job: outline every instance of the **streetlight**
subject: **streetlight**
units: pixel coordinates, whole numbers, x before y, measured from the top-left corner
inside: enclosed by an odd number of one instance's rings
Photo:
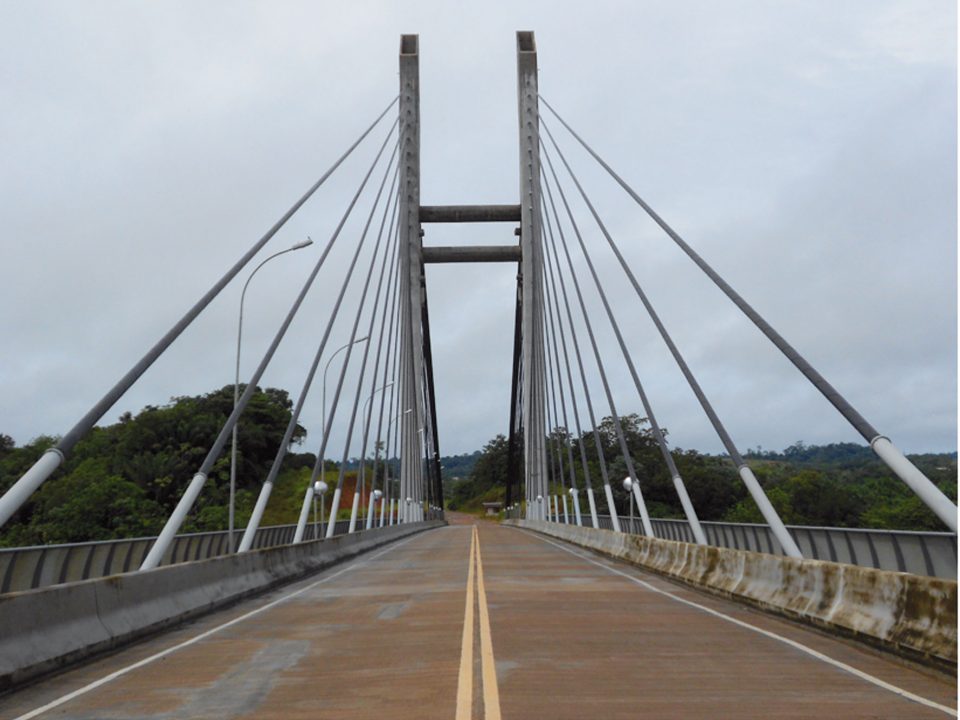
[[[321,433],[327,433],[325,416],[326,406],[326,382],[327,372],[332,361],[337,354],[354,344],[367,340],[369,336],[363,336],[347,343],[336,349],[330,357],[325,365],[323,376],[321,414]],[[325,477],[325,457],[321,457],[319,466],[321,477]],[[321,444],[325,447],[325,442]]]
[[[313,501],[315,533],[314,534],[315,539],[319,539],[321,536],[318,531],[318,529],[322,529],[317,524],[317,512],[316,497],[319,493],[321,497],[321,507],[320,522],[323,523],[324,507],[324,499],[325,494],[328,489],[328,484],[321,480],[319,480],[314,483],[314,494]]]
[[[577,488],[571,487],[568,492],[572,499],[575,521],[578,526],[582,525],[582,522],[580,508],[578,495],[579,491]]]
[[[393,525],[393,508],[392,485],[393,480],[390,476],[390,459],[388,455],[385,459],[385,478],[390,482],[387,486],[391,501],[390,516],[390,524]],[[409,408],[397,414],[397,415],[389,421],[386,434],[387,440],[387,447],[389,450],[390,431],[394,422],[404,416],[412,412],[414,408]],[[397,512],[399,517],[401,503],[397,502]]]
[[[631,500],[633,482],[630,477],[626,477],[623,481],[623,486],[627,493],[627,499],[630,512],[630,533],[634,535],[633,518],[633,503]]]
[[[244,300],[246,291],[254,275],[269,261],[281,255],[310,246],[314,243],[308,235],[307,240],[299,242],[288,248],[271,255],[257,265],[247,278],[242,290],[239,310],[236,359],[235,365],[234,410],[239,402],[239,374]],[[235,551],[234,524],[236,480],[236,465],[238,421],[232,429],[231,464],[228,521],[229,545],[231,554]]]
[[[375,394],[385,389],[394,385],[394,382],[390,382],[372,391],[365,401],[362,412],[362,417],[365,423],[364,444],[362,451],[360,471],[360,496],[362,497],[365,486],[365,470],[366,448],[366,440],[368,440],[368,435],[370,419],[368,416],[368,407]],[[374,475],[373,483],[375,479],[376,463],[375,458]]]
[[[345,344],[337,349],[330,357],[326,363],[323,376],[322,395],[322,428],[324,432],[326,429],[325,417],[326,401],[326,396],[325,392],[327,372],[332,361],[337,354],[354,344],[362,342],[368,339],[370,336],[364,336]]]
[[[416,489],[418,495],[417,504],[417,521],[422,513],[423,497],[422,487],[418,485]],[[421,427],[417,430],[420,437],[420,452],[426,452],[426,443],[425,428]],[[422,483],[422,478],[426,471],[427,460],[424,456],[419,459],[420,473],[420,483]]]

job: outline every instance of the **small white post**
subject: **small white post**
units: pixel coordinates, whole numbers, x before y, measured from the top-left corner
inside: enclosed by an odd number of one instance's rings
[[[883,436],[878,436],[871,441],[871,447],[876,453],[903,481],[948,527],[952,532],[957,533],[958,527],[957,508],[950,499],[917,468],[901,452],[889,439]]]
[[[271,493],[273,486],[273,482],[265,482],[261,488],[255,507],[252,513],[239,546],[238,553],[248,552],[252,546],[253,542]]]
[[[622,532],[622,531],[615,505],[611,487],[608,483],[604,483],[604,489],[605,495],[614,531],[618,532]]]
[[[375,514],[375,504],[382,496],[382,492],[379,490],[372,490],[370,494],[369,509],[367,515],[365,529],[370,530],[373,526]],[[381,503],[381,508],[382,510],[383,503]]]
[[[569,492],[573,500],[575,521],[577,526],[582,526],[582,521],[581,510],[579,502],[579,491],[575,488],[570,488]]]
[[[598,529],[599,527],[598,513],[597,512],[595,499],[593,491],[591,487],[587,487],[587,494],[593,528]]]
[[[787,556],[803,559],[803,555],[762,489],[758,481],[748,466],[744,465],[739,468],[739,473],[744,483],[781,546]]]
[[[673,477],[673,481],[696,543],[703,545],[708,544],[703,530],[681,477],[678,475]]]
[[[341,496],[341,487],[337,486],[335,489],[331,505],[326,534],[325,537],[328,539],[332,537],[335,531],[337,516],[339,511],[339,507]]]
[[[368,508],[365,527],[368,531],[370,528],[371,530],[375,512],[375,503],[374,494],[371,492],[369,497]]]
[[[6,522],[27,500],[60,465],[65,458],[59,449],[49,448],[31,467],[0,499],[0,527],[2,527]]]
[[[313,488],[312,484],[308,484],[305,494],[294,537],[293,542],[295,544],[302,542],[306,526],[310,508],[310,503],[313,493]]]
[[[348,530],[348,534],[351,534],[355,532],[358,511],[360,499],[360,492],[355,490],[355,494],[353,499],[350,522]]]
[[[156,568],[162,560],[175,535],[205,484],[207,477],[204,473],[197,473],[184,493],[141,566],[139,570],[148,570]]]
[[[652,538],[656,537],[638,482],[633,482],[632,487],[633,493],[640,513],[641,519],[645,534]]]

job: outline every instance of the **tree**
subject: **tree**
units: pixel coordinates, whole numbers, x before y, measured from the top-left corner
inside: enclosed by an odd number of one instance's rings
[[[449,507],[453,510],[459,509],[463,510],[478,509],[483,501],[494,500],[503,500],[507,477],[508,441],[504,435],[500,434],[485,445],[468,479],[452,487]]]
[[[87,459],[74,470],[54,483],[48,483],[38,491],[32,521],[17,533],[16,544],[64,543],[111,539],[117,537],[135,537],[156,534],[162,524],[161,506],[149,499],[138,485],[108,473],[106,459]]]
[[[205,458],[233,408],[233,385],[201,396],[174,398],[165,406],[148,406],[135,416],[125,412],[114,425],[94,428],[76,447],[63,466],[21,509],[4,530],[4,542],[58,542],[102,539],[154,532],[159,521],[167,517]],[[290,418],[292,404],[285,390],[269,388],[254,393],[239,423],[238,493],[257,493],[276,454]],[[194,511],[184,527],[188,529],[223,529],[228,498],[229,454],[224,452],[216,461]],[[43,437],[21,448],[0,449],[0,492],[12,485],[57,438]],[[292,442],[301,442],[307,432],[298,425]]]

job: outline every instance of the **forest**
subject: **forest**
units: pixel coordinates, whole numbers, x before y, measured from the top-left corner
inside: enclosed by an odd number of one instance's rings
[[[800,525],[946,531],[944,524],[881,462],[867,445],[837,443],[819,446],[797,442],[779,453],[756,448],[744,455],[785,524]],[[675,448],[672,453],[700,520],[760,523],[763,519],[728,457]],[[684,518],[672,480],[646,419],[635,415],[620,417],[626,441],[650,515],[659,518]],[[468,477],[444,484],[449,508],[477,512],[483,502],[504,501],[508,459],[508,439],[500,434],[486,444]],[[580,446],[582,440],[591,487],[602,498],[602,478],[597,442],[592,430],[577,439],[560,429],[553,432],[548,447],[554,472],[559,476],[561,460],[565,479],[570,477],[568,446],[572,452],[576,487],[585,488]],[[618,508],[628,508],[621,482],[628,472],[611,417],[602,419],[596,432]],[[957,494],[957,453],[909,455],[910,459],[956,503]]]
[[[148,406],[136,415],[124,413],[115,424],[96,428],[75,447],[63,466],[28,501],[0,532],[0,546],[19,546],[156,535],[215,440],[233,407],[233,385],[201,396],[172,398],[165,406]],[[292,404],[286,391],[273,388],[257,389],[239,424],[236,526],[244,527],[290,420]],[[295,522],[316,456],[294,451],[306,437],[305,429],[297,427],[263,519],[263,525]],[[227,529],[229,495],[230,458],[229,443],[212,470],[202,493],[180,532],[190,532]],[[17,448],[9,436],[0,435],[0,492],[4,492],[58,438],[43,436]],[[324,480],[335,485],[337,465],[327,461]]]
[[[0,545],[6,547],[156,535],[206,454],[233,406],[233,385],[200,396],[172,398],[165,406],[148,406],[135,415],[126,412],[115,424],[96,428],[78,444],[61,469],[37,491],[0,532]],[[775,507],[788,524],[939,530],[946,529],[899,480],[895,479],[867,447],[847,442],[814,447],[798,442],[781,452],[754,450],[745,455]],[[239,425],[236,526],[243,528],[290,419],[292,404],[286,390],[258,388]],[[729,458],[676,448],[672,452],[700,519],[761,523],[760,513],[746,492]],[[484,501],[505,499],[508,439],[500,434],[474,453],[442,457],[445,496],[449,509],[477,512]],[[630,414],[620,419],[651,516],[667,518],[683,517],[673,485],[645,418]],[[263,521],[265,525],[295,522],[316,458],[311,452],[297,452],[307,436],[305,429],[298,427],[281,469]],[[227,528],[230,452],[225,450],[214,466],[203,492],[180,532],[220,530]],[[44,435],[18,447],[9,436],[0,434],[0,492],[5,492],[57,438]],[[618,506],[627,507],[620,480],[628,474],[611,418],[602,419],[596,431]],[[955,502],[957,495],[957,454],[912,455],[911,460]],[[573,452],[575,483],[585,487],[579,440],[561,429],[553,432],[549,441],[564,463],[564,478],[569,476],[567,446]],[[598,446],[592,430],[582,437],[591,486],[603,495]],[[352,459],[345,468],[345,491],[352,494],[360,460]],[[332,487],[338,478],[339,464],[327,459],[323,477]]]

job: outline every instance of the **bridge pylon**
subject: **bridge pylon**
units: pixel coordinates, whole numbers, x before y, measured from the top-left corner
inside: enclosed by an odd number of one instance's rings
[[[543,311],[543,253],[540,220],[540,177],[539,116],[536,43],[533,31],[519,31],[517,35],[520,206],[521,212],[520,242],[521,246],[522,348],[521,359],[523,371],[522,385],[525,492],[528,518],[545,519],[548,491],[545,434],[545,369]]]
[[[540,215],[539,116],[537,81],[537,57],[534,32],[517,32],[519,168],[519,202],[515,205],[424,206],[420,205],[419,48],[418,35],[402,35],[400,47],[400,168],[399,193],[401,292],[404,299],[401,335],[401,499],[413,498],[406,521],[421,519],[417,511],[430,496],[440,506],[439,458],[426,306],[425,264],[449,262],[518,262],[519,325],[517,329],[519,372],[515,362],[514,379],[516,413],[511,413],[510,443],[522,435],[524,452],[524,493],[529,518],[545,519],[548,493],[546,434],[543,259]],[[518,223],[519,246],[451,247],[424,247],[422,223],[509,222]]]

